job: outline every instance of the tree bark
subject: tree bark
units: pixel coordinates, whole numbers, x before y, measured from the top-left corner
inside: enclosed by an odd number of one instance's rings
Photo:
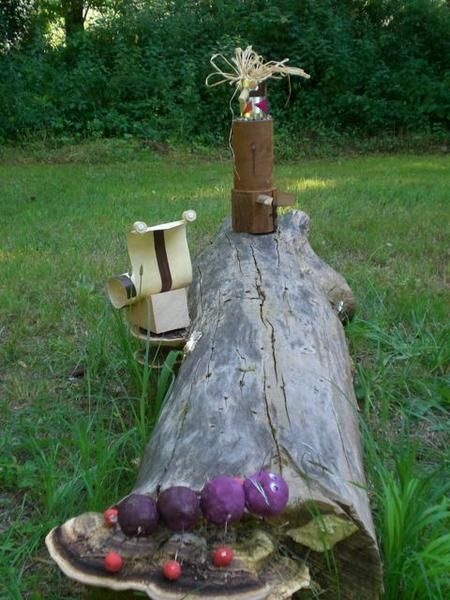
[[[62,6],[63,10],[66,39],[68,40],[74,35],[83,31],[84,29],[84,23],[85,17],[84,10],[85,0],[63,0]]]
[[[256,236],[234,233],[226,225],[196,263],[190,297],[192,325],[184,362],[143,457],[134,492],[154,495],[171,485],[185,485],[200,491],[207,480],[218,475],[245,476],[265,468],[281,473],[291,488],[288,509],[277,519],[262,520],[249,515],[228,532],[228,542],[236,549],[237,559],[229,569],[210,569],[208,558],[211,549],[224,533],[206,524],[182,540],[161,533],[148,541],[126,540],[128,554],[137,557],[134,572],[124,571],[118,582],[146,591],[151,598],[162,599],[190,597],[218,598],[222,597],[283,600],[306,586],[321,592],[321,598],[378,599],[381,586],[381,566],[365,483],[358,425],[358,414],[346,341],[341,322],[354,312],[354,296],[343,278],[315,255],[308,242],[309,218],[296,210],[281,218],[278,231],[272,235]],[[98,581],[86,576],[93,565],[86,569],[78,558],[84,547],[81,540],[89,536],[91,547],[105,548],[105,534],[98,516],[84,515],[49,533],[48,544],[53,557],[68,574],[88,583],[126,590],[97,570]],[[161,580],[158,560],[181,546],[186,566],[183,578],[173,587]],[[146,569],[138,564],[144,548],[147,553]],[[92,542],[94,529],[100,531],[100,543]],[[108,533],[109,546],[113,536],[119,545],[119,533]]]

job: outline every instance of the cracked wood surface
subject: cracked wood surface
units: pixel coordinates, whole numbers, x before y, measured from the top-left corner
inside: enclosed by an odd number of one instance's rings
[[[242,476],[264,467],[280,471],[292,484],[292,503],[309,497],[311,492],[356,506],[365,494],[356,484],[364,485],[356,404],[344,330],[326,295],[330,289],[335,306],[342,301],[348,313],[353,305],[351,292],[344,280],[314,254],[308,242],[308,217],[302,212],[290,212],[281,220],[278,234],[259,236],[232,233],[225,225],[212,246],[208,247],[195,265],[190,297],[192,331],[202,334],[193,351],[187,356],[143,458],[135,491],[151,493],[175,484],[201,489],[207,478],[223,474]],[[371,521],[367,502],[360,507],[364,520]]]
[[[155,495],[171,485],[185,485],[200,491],[208,478],[220,475],[245,476],[263,468],[281,472],[291,488],[288,509],[276,520],[262,520],[249,516],[229,530],[227,542],[240,549],[240,561],[231,570],[211,571],[207,558],[197,560],[192,553],[186,558],[185,577],[174,588],[161,581],[160,562],[171,542],[170,532],[161,531],[158,539],[129,540],[122,546],[128,553],[127,569],[119,576],[108,576],[92,563],[84,570],[82,553],[102,555],[105,547],[124,544],[118,533],[86,525],[97,521],[87,513],[51,532],[46,540],[53,557],[71,578],[117,590],[130,588],[146,591],[149,597],[158,600],[186,598],[246,598],[282,600],[309,584],[309,576],[321,598],[350,600],[379,598],[381,570],[363,471],[356,402],[345,335],[341,322],[354,314],[354,296],[344,279],[315,255],[308,242],[309,220],[303,212],[293,211],[280,218],[278,233],[258,236],[234,233],[226,222],[214,241],[195,262],[194,280],[190,290],[191,345],[144,454],[134,492]],[[199,547],[212,548],[224,533],[204,525],[195,533]],[[266,539],[259,561],[249,560],[256,540]]]

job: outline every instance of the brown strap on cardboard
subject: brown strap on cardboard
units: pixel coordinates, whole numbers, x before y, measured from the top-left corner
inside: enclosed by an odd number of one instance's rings
[[[172,286],[172,279],[167,254],[163,230],[156,230],[154,233],[154,240],[155,250],[159,272],[160,274],[162,283],[161,292],[165,292],[170,290]]]

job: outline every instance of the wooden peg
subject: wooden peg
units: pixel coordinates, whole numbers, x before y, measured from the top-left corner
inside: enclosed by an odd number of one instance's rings
[[[260,204],[267,206],[271,206],[273,202],[273,197],[269,196],[265,194],[261,194],[257,197],[256,201],[259,205]]]

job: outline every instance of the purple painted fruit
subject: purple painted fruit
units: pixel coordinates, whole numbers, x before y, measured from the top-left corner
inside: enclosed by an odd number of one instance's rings
[[[241,483],[232,477],[221,476],[210,480],[206,483],[201,493],[201,498],[200,503],[203,514],[208,521],[218,525],[222,525],[239,520],[243,515],[245,508],[245,497],[243,487]]]
[[[148,496],[140,494],[131,494],[119,503],[117,507],[118,513],[118,522],[123,532],[126,536],[146,536],[151,534],[157,527],[159,519],[156,503],[153,499]]]
[[[244,488],[246,504],[247,508],[250,512],[260,516],[269,517],[278,515],[283,511],[287,504],[289,496],[289,489],[287,484],[283,478],[279,475],[268,471],[259,471],[245,480],[243,488]]]
[[[175,531],[183,531],[191,529],[195,526],[201,515],[200,506],[200,502],[197,494],[189,488],[184,486],[174,486],[163,491],[159,496],[157,505],[160,514],[169,528]]]

